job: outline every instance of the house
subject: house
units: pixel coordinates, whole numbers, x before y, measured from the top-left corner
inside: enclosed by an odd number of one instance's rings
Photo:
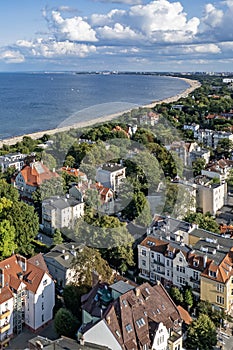
[[[27,202],[32,203],[33,201],[32,197],[32,193],[37,190],[42,183],[53,178],[59,178],[59,176],[55,171],[51,171],[42,163],[44,162],[31,162],[30,165],[25,165],[19,172],[13,180],[12,178],[12,183],[18,190],[20,194],[21,199]]]
[[[104,186],[110,188],[115,192],[119,187],[122,181],[126,176],[125,174],[125,170],[126,168],[120,164],[114,163],[108,163],[104,164],[98,168],[97,169],[96,178],[97,182],[99,182]]]
[[[199,129],[197,133],[196,134],[195,138],[198,139],[198,142],[203,143],[205,146],[214,148],[215,149],[216,149],[219,141],[223,139],[227,139],[231,141],[233,141],[233,135],[231,132],[221,131],[217,131],[206,129]]]
[[[84,203],[71,196],[68,194],[65,196],[57,196],[51,197],[42,201],[42,222],[43,228],[46,232],[53,233],[55,229],[61,229],[66,228],[70,229],[74,227],[76,220],[84,215]]]
[[[54,282],[49,273],[42,255],[39,254],[29,259],[17,254],[10,257],[0,262],[0,281],[1,285],[0,294],[0,348],[5,347],[13,335],[21,333],[24,325],[33,331],[37,331],[43,326],[53,319],[53,308],[55,304],[55,299]]]
[[[196,207],[200,209],[204,214],[208,212],[212,215],[216,215],[217,211],[223,207],[226,202],[227,196],[227,184],[225,183],[216,183],[206,177],[206,176],[201,175],[196,177],[194,181],[196,188]]]
[[[69,175],[76,177],[79,182],[81,182],[79,181],[85,182],[87,181],[87,177],[86,174],[79,170],[80,169],[73,168],[66,166],[67,167],[62,167],[61,170],[62,171],[68,174]]]
[[[47,253],[43,256],[49,271],[54,280],[57,282],[57,286],[63,288],[70,283],[75,282],[75,271],[73,268],[73,263],[75,258],[82,247],[82,246],[75,244],[77,243],[71,242],[73,243],[63,243],[55,246]]]
[[[160,350],[164,349],[175,350],[182,349],[182,321],[179,311],[163,286],[159,283],[152,287],[149,283],[145,283],[132,289],[131,287],[115,299],[112,296],[111,286],[99,282],[90,292],[82,297],[83,323],[78,332],[78,338],[85,342],[92,342],[96,344],[109,347],[115,350],[123,350],[149,349]]]
[[[149,111],[148,113],[140,117],[140,124],[143,124],[153,126],[157,124],[160,118],[160,114],[152,111]]]
[[[206,165],[205,169],[201,171],[201,175],[205,176],[209,178],[218,178],[221,183],[225,181],[228,177],[233,166],[233,161],[228,159],[222,159],[218,160],[211,161]]]
[[[18,153],[11,153],[9,154],[8,154],[0,156],[0,170],[3,172],[8,171],[6,170],[10,167],[14,167],[16,171],[20,171],[23,167],[25,165],[24,161],[27,156],[26,154]]]

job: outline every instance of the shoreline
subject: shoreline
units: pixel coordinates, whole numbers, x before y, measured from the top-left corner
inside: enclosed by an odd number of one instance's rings
[[[10,138],[4,139],[0,141],[0,149],[5,145],[11,146],[23,140],[23,137],[28,136],[35,140],[41,138],[44,134],[53,135],[60,132],[68,131],[72,129],[77,129],[92,126],[99,123],[103,123],[114,119],[120,116],[125,113],[129,112],[133,109],[131,109],[104,116],[98,118],[87,121],[79,122],[68,126],[53,128],[55,129],[46,130],[25,134],[19,136],[15,136]],[[153,101],[149,104],[140,106],[137,108],[152,108],[159,104],[165,103],[169,103],[178,101],[181,97],[185,98],[192,92],[196,89],[202,85],[199,81],[186,78],[178,77],[170,77],[172,78],[179,79],[183,80],[190,85],[189,87],[182,92],[173,96],[160,100]]]

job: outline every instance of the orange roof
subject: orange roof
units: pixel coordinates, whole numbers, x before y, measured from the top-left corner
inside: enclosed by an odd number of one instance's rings
[[[192,320],[192,319],[188,311],[183,308],[183,307],[179,305],[178,307],[177,305],[177,308],[179,312],[181,318],[185,323],[187,325],[191,324]]]
[[[61,170],[66,172],[67,174],[77,177],[86,177],[86,174],[80,171],[79,169],[67,167],[62,167]]]
[[[55,172],[50,171],[43,163],[39,162],[35,162],[28,165],[27,165],[21,170],[21,174],[23,177],[27,185],[38,187],[40,185],[45,181],[50,179],[54,177],[59,177],[59,175]]]
[[[0,304],[4,303],[5,302],[12,298],[13,298],[13,294],[9,287],[7,286],[5,286],[5,287],[1,289],[0,294]]]

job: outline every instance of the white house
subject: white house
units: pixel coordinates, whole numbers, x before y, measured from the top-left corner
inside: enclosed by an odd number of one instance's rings
[[[96,178],[97,182],[99,182],[104,186],[110,188],[114,191],[116,191],[119,187],[122,181],[126,176],[125,175],[125,167],[119,164],[113,163],[106,163],[108,164],[104,164],[98,168],[97,169]]]
[[[55,296],[54,283],[49,273],[41,253],[29,259],[19,255],[14,255],[0,262],[0,281],[1,285],[0,292],[0,347],[1,349],[7,345],[13,335],[21,333],[24,325],[31,329],[32,331],[36,331],[53,319],[53,308],[55,304]]]
[[[8,154],[1,156],[0,157],[0,168],[2,172],[5,172],[9,167],[13,167],[16,169],[14,170],[20,171],[24,165],[25,164],[24,161],[27,155],[26,154],[16,153],[10,153],[12,154]]]
[[[54,233],[55,228],[56,229],[69,228],[73,228],[75,223],[77,219],[84,215],[84,203],[68,195],[62,196],[51,197],[43,201],[42,202],[42,223],[44,230],[50,233]]]

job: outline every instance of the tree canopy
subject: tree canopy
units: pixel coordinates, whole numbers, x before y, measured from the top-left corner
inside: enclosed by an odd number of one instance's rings
[[[216,328],[214,324],[211,320],[208,315],[202,314],[197,318],[199,319],[194,320],[188,328],[187,335],[186,343],[186,347],[190,350],[196,350],[197,348],[200,350],[211,350],[216,345],[217,341],[216,332]]]

